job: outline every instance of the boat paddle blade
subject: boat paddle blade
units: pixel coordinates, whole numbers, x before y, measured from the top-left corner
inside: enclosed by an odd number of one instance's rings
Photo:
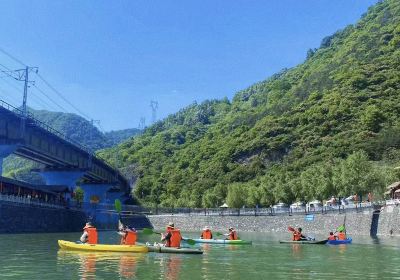
[[[145,234],[149,235],[154,233],[152,229],[148,228],[143,228],[143,229],[142,233]]]
[[[186,239],[186,242],[190,245],[195,245],[196,242],[192,239]]]
[[[295,230],[293,227],[289,226],[288,229],[288,231],[294,232]]]
[[[121,202],[119,199],[115,199],[114,206],[115,206],[115,210],[119,213],[120,213],[122,209]]]
[[[338,232],[343,231],[345,231],[345,227],[346,226],[342,225],[338,227],[336,231]]]

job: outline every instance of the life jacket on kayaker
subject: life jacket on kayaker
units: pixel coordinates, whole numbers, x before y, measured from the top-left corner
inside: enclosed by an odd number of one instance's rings
[[[299,230],[294,230],[293,233],[293,241],[299,241],[305,239],[306,239],[305,236],[302,235],[302,229],[300,228],[297,229]]]
[[[330,232],[328,239],[329,240],[336,240],[337,237],[335,236],[333,232]]]
[[[98,236],[97,229],[89,223],[86,223],[85,227],[83,228],[84,232],[83,237],[87,240],[80,240],[84,243],[93,244],[97,244],[98,242]]]
[[[202,239],[212,239],[213,237],[211,230],[207,227],[205,227],[200,237]]]
[[[127,228],[124,230],[124,234],[121,239],[121,245],[135,245],[135,244],[137,240],[137,233],[135,229],[131,228]]]
[[[238,240],[238,237],[236,232],[232,227],[230,228],[229,229],[229,240]]]
[[[342,231],[341,230],[338,234],[338,240],[346,240],[346,234]]]
[[[169,223],[167,227],[166,234],[162,235],[162,241],[165,241],[165,246],[168,247],[180,247],[180,245],[182,238],[181,234],[179,229],[175,229],[174,225],[173,223]]]

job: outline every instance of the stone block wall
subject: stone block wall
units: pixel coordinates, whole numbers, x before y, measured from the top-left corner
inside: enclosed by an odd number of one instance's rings
[[[44,208],[33,206],[20,204],[18,205],[0,201],[0,233],[25,233],[58,232],[68,232],[81,231],[86,221],[86,216],[83,212],[65,209],[49,208]]]
[[[163,229],[170,221],[175,223],[175,226],[185,231],[201,231],[205,226],[209,226],[216,231],[226,231],[231,226],[235,228],[239,231],[245,231],[287,233],[288,226],[297,227],[301,227],[307,232],[311,232],[317,234],[325,235],[334,230],[345,221],[347,231],[353,235],[370,235],[373,213],[373,209],[367,209],[360,212],[352,212],[344,214],[335,213],[331,214],[317,214],[312,216],[313,220],[311,221],[306,220],[306,216],[302,215],[284,216],[219,216],[177,215],[149,215],[148,218],[155,229]]]

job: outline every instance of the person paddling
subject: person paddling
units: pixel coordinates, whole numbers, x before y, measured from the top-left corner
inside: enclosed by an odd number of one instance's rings
[[[137,233],[136,229],[131,227],[123,226],[123,227],[118,233],[121,237],[120,245],[135,245],[137,238]]]
[[[330,232],[329,235],[328,240],[336,240],[337,239],[337,235],[336,237],[333,232]]]
[[[238,240],[238,236],[236,230],[235,231],[233,227],[231,227],[227,230],[229,230],[229,233],[224,235],[228,236],[227,239],[232,240]]]
[[[97,244],[98,240],[98,238],[97,229],[89,222],[87,223],[86,223],[84,228],[83,229],[83,233],[81,237],[80,236],[80,241],[83,243],[93,244]]]
[[[203,239],[213,239],[213,236],[211,231],[209,227],[207,226],[203,229],[203,233],[202,231],[200,238]]]
[[[181,234],[179,229],[175,229],[174,224],[175,223],[170,222],[167,227],[166,232],[166,233],[161,235],[161,241],[165,242],[165,246],[168,247],[175,247],[179,248],[182,238]]]
[[[305,237],[302,233],[302,228],[299,227],[298,229],[293,231],[293,241],[298,241],[307,240],[306,235]]]

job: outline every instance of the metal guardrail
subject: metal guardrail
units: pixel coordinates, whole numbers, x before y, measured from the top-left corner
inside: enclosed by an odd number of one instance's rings
[[[65,209],[66,207],[65,205],[57,203],[54,203],[44,202],[34,198],[30,198],[17,196],[11,195],[0,194],[0,201],[15,204],[20,204],[32,206],[35,206],[43,208],[50,208]]]
[[[353,212],[358,212],[366,210],[374,209],[379,206],[371,203],[360,203],[355,205],[337,206],[326,206],[313,209],[294,209],[276,210],[272,208],[241,208],[237,209],[233,208],[157,208],[159,207],[151,208],[141,207],[137,206],[135,209],[135,213],[140,213],[148,215],[179,215],[202,216],[284,216],[318,214],[338,213]]]

